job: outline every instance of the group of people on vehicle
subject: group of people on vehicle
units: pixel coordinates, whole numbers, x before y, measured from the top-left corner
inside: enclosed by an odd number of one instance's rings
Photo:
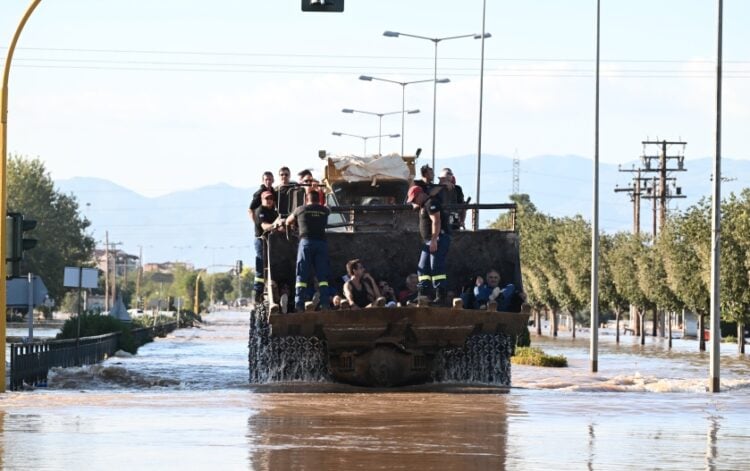
[[[264,261],[265,245],[262,237],[265,232],[285,232],[287,225],[295,225],[299,228],[300,236],[297,263],[297,282],[295,288],[295,296],[300,299],[298,307],[304,306],[304,293],[309,292],[308,285],[311,280],[311,273],[313,269],[321,281],[322,286],[327,285],[328,271],[328,255],[325,240],[325,230],[330,210],[326,207],[324,194],[314,179],[310,170],[305,169],[298,173],[298,182],[291,182],[291,170],[284,166],[279,169],[280,184],[274,187],[274,174],[269,171],[263,172],[261,187],[253,194],[248,213],[255,226],[255,279],[254,286],[256,303],[262,299],[266,281],[264,277]],[[321,306],[328,306],[327,290],[323,289],[321,293]],[[299,204],[296,200],[303,200],[304,204]]]
[[[282,167],[279,171],[280,184],[274,187],[274,174],[269,171],[264,172],[260,188],[254,193],[248,212],[255,225],[255,303],[262,301],[266,281],[264,275],[264,233],[286,231],[288,227],[297,226],[299,232],[294,293],[294,310],[305,311],[305,303],[314,298],[321,309],[346,308],[355,309],[374,306],[395,306],[417,301],[421,297],[429,299],[432,305],[447,306],[449,297],[448,286],[446,259],[451,244],[451,231],[464,227],[465,211],[447,211],[446,205],[465,203],[461,187],[456,184],[451,168],[444,168],[436,185],[433,170],[428,164],[420,168],[421,177],[408,190],[407,201],[418,213],[420,235],[422,242],[418,259],[417,273],[409,275],[403,288],[397,294],[387,281],[376,282],[359,259],[350,260],[346,266],[346,275],[340,290],[329,283],[330,272],[326,228],[330,211],[325,204],[325,195],[309,170],[300,171],[298,183],[290,182],[291,173],[288,167]],[[491,302],[497,302],[499,311],[508,306],[516,288],[511,284],[499,288],[500,277],[496,269],[487,273],[487,284],[481,276],[474,280],[476,289],[463,289],[461,296],[465,308],[485,308]],[[304,204],[298,204],[300,194],[304,195]]]

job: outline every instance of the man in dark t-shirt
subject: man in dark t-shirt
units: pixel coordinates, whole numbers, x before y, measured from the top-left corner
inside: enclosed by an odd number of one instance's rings
[[[297,184],[290,179],[290,169],[285,166],[280,168],[278,175],[280,180],[280,184],[276,187],[277,197],[277,209],[281,217],[285,219],[290,214],[292,201],[292,195],[297,188]]]
[[[270,191],[266,191],[261,194],[261,205],[255,211],[255,238],[254,242],[255,254],[255,279],[254,283],[255,295],[255,302],[258,303],[262,301],[265,281],[265,265],[264,260],[266,251],[264,242],[262,238],[264,231],[272,230],[280,225],[273,226],[277,222],[278,214],[274,207],[275,205],[274,194]]]
[[[423,243],[421,247],[417,271],[420,295],[424,295],[432,286],[437,292],[433,302],[439,305],[447,305],[447,273],[446,260],[451,241],[450,234],[450,227],[447,215],[443,208],[439,195],[431,196],[419,186],[415,185],[409,189],[407,201],[412,204],[415,209],[419,208],[419,230]]]
[[[265,191],[271,191],[274,196],[274,200],[276,200],[276,191],[273,189],[274,177],[272,172],[268,171],[263,173],[262,182],[258,190],[255,191],[253,195],[249,206],[248,213],[254,224],[256,223],[255,214],[256,209],[262,205],[261,196]]]
[[[295,310],[299,312],[304,311],[304,304],[307,300],[307,288],[313,269],[318,280],[318,285],[320,292],[320,305],[322,309],[330,308],[329,301],[328,279],[329,275],[329,258],[325,230],[330,212],[328,208],[320,204],[320,196],[318,191],[310,191],[306,195],[307,204],[296,209],[286,220],[287,225],[297,224],[299,228],[299,242],[296,267]]]

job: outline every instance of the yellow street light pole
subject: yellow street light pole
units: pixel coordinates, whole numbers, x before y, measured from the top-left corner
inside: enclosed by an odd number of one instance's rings
[[[8,85],[11,62],[15,48],[21,33],[27,21],[41,0],[32,0],[21,20],[15,32],[8,50],[2,78],[2,90],[0,94],[0,161],[0,206],[4,214],[7,210],[7,123],[8,101]],[[6,364],[6,306],[7,296],[5,280],[7,275],[6,271],[7,237],[5,223],[0,225],[0,272],[0,385],[0,392],[5,392]]]

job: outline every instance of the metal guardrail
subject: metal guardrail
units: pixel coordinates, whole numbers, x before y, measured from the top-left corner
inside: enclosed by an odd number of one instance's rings
[[[21,390],[25,385],[33,385],[46,383],[49,369],[56,367],[64,367],[88,365],[98,363],[111,356],[117,351],[120,334],[119,332],[96,336],[62,340],[49,340],[31,343],[10,343],[10,390]],[[176,322],[158,325],[154,327],[136,329],[132,331],[137,347],[149,342],[155,337],[163,336],[177,328]]]

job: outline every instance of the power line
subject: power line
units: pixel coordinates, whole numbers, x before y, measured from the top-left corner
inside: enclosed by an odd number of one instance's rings
[[[263,65],[266,69],[254,69],[242,68],[236,69],[218,68],[182,67],[144,67],[114,66],[78,65],[57,65],[25,64],[15,64],[15,68],[62,70],[87,70],[114,71],[200,73],[297,75],[322,74],[350,74],[357,71],[368,71],[385,69],[392,70],[394,67],[382,67],[370,65],[354,66],[285,66],[288,67],[301,67],[305,69],[293,69],[279,70],[279,66]],[[606,72],[599,75],[608,78],[639,79],[714,79],[715,75],[711,71],[683,72],[675,71],[671,73],[666,73],[659,71],[648,73],[639,72],[632,74],[627,71]],[[551,78],[591,78],[595,72],[566,71],[538,73],[535,69],[530,71],[486,72],[485,75],[490,77]],[[733,72],[725,71],[725,79],[745,79],[750,78],[750,70]],[[455,69],[450,75],[458,77],[476,77],[477,73],[469,72],[459,72]],[[398,76],[421,76],[425,74],[414,72],[401,72]]]
[[[414,60],[420,60],[433,61],[432,56],[355,55],[338,54],[271,52],[241,52],[207,51],[151,50],[117,49],[73,48],[26,47],[20,47],[16,50],[63,52],[106,53],[123,54],[170,55],[177,55],[245,57],[288,57],[335,58],[339,59],[344,58]],[[712,60],[676,59],[602,59],[601,63],[703,63],[713,66],[716,62]],[[571,62],[594,63],[594,59],[580,58],[541,58],[515,57],[487,57],[485,61],[545,62]],[[440,60],[467,61],[476,61],[475,57],[445,57]],[[733,64],[740,64],[745,63],[750,64],[750,60],[725,60],[724,63]],[[2,50],[8,49],[3,46]]]
[[[127,58],[25,57],[17,57],[17,67],[29,68],[175,72],[259,73],[274,74],[346,73],[357,71],[375,70],[384,73],[398,71],[400,75],[412,76],[416,73],[426,73],[432,70],[431,58],[422,56],[341,55],[310,53],[238,52],[215,52],[141,50],[55,48],[21,48],[21,50],[37,52],[93,54],[107,54],[114,57],[130,55],[242,58],[277,58],[284,62],[278,63],[215,62],[175,60],[170,58],[159,60],[139,60]],[[485,62],[506,64],[502,68],[488,71],[488,75],[499,77],[531,77],[576,78],[593,76],[594,69],[576,67],[570,68],[550,67],[544,64],[593,64],[592,60],[556,58],[487,58]],[[666,68],[643,68],[610,70],[603,73],[605,77],[650,78],[714,78],[713,62],[698,60],[693,61],[667,60],[616,59],[607,62],[614,64],[692,64],[706,66],[697,70]],[[444,64],[440,69],[455,76],[475,76],[478,72],[477,66],[449,66],[445,62],[476,63],[476,57],[447,57],[442,59]],[[426,66],[373,64],[372,60],[404,61],[424,60]],[[335,59],[338,63],[288,63],[289,58],[302,59]],[[750,70],[743,68],[725,72],[733,78],[749,78]],[[736,65],[750,64],[750,61],[724,61]],[[360,60],[365,62],[360,64],[339,63],[345,61]],[[512,63],[528,64],[521,68],[512,65]],[[529,63],[537,63],[538,67],[528,67]]]

